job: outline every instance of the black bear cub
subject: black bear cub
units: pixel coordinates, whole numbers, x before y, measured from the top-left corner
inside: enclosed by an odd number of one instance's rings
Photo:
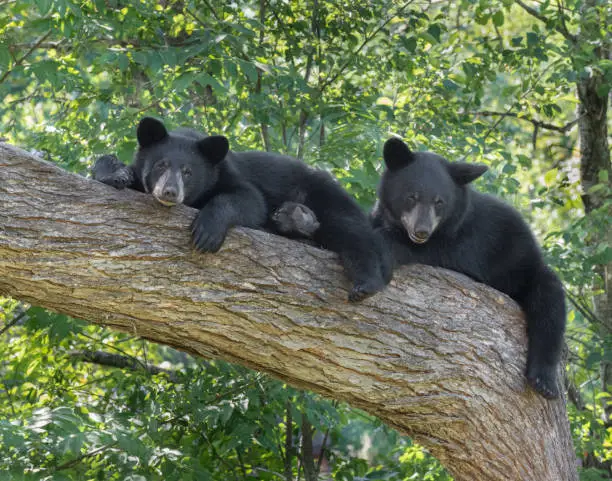
[[[517,211],[496,198],[475,191],[468,185],[487,170],[487,166],[457,162],[449,162],[440,156],[429,152],[412,152],[400,139],[392,138],[384,144],[384,159],[386,167],[379,186],[379,199],[372,215],[374,226],[381,231],[391,248],[395,265],[418,263],[443,267],[463,273],[508,295],[519,303],[526,315],[528,334],[528,355],[526,375],[529,382],[545,398],[556,398],[559,394],[557,369],[562,349],[565,321],[565,304],[563,288],[558,278],[544,263],[539,247],[530,230]]]
[[[315,169],[294,158],[265,152],[231,152],[227,138],[220,136],[206,136],[190,129],[178,129],[169,133],[162,122],[146,116],[137,127],[138,148],[131,166],[126,166],[113,156],[103,156],[96,161],[92,173],[95,179],[118,188],[130,188],[152,194],[161,204],[172,205],[182,203],[200,210],[192,225],[192,238],[194,246],[201,251],[216,252],[221,246],[229,229],[234,226],[270,229],[278,233],[294,237],[309,237],[318,245],[338,253],[353,286],[349,294],[349,301],[358,301],[379,291],[389,282],[392,271],[390,256],[383,246],[382,237],[373,230],[366,215],[352,198],[327,172]]]

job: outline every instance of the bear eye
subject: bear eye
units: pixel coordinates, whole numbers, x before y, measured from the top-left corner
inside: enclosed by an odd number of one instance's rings
[[[159,162],[158,160],[157,166],[159,169],[164,170],[168,168],[169,166],[169,162],[166,160],[160,160]]]
[[[415,193],[410,193],[406,195],[406,200],[413,202],[415,202],[417,199],[417,194]]]
[[[186,178],[190,177],[192,173],[191,168],[187,167],[188,166],[183,166],[181,170],[184,177]]]
[[[435,199],[434,203],[436,207],[440,207],[444,205],[444,200],[440,198],[436,198],[438,199]]]

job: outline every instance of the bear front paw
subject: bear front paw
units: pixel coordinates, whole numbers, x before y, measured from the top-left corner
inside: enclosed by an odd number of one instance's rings
[[[379,279],[370,279],[363,282],[356,282],[350,292],[348,298],[349,302],[359,302],[373,295],[384,288],[386,284]]]
[[[92,178],[107,185],[109,185],[118,189],[123,189],[131,186],[134,180],[134,176],[133,171],[130,167],[126,166],[113,155],[104,155],[96,160],[92,170]]]
[[[542,396],[547,399],[554,399],[558,397],[560,393],[558,387],[557,366],[544,366],[533,363],[528,368],[526,377],[530,385]]]
[[[220,226],[207,216],[200,211],[197,216],[192,225],[192,243],[197,250],[204,252],[217,252],[221,247],[226,236],[227,230],[226,226]]]

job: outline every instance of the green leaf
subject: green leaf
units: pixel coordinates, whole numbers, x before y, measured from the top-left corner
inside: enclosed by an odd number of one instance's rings
[[[593,265],[604,265],[608,264],[612,262],[612,247],[606,245],[605,248],[593,256],[589,257],[589,262]]]
[[[41,15],[46,15],[49,11],[53,2],[53,0],[35,0],[34,4],[35,3]]]
[[[459,85],[449,79],[444,79],[443,81],[443,85],[447,91],[448,90],[451,91],[455,91],[459,89]]]
[[[600,363],[602,359],[602,353],[598,350],[590,353],[585,360],[585,364],[588,369],[591,369]]]
[[[408,36],[410,37],[401,37],[400,41],[406,49],[407,51],[411,53],[415,53],[417,45],[417,38],[413,36]]]
[[[504,14],[502,10],[499,10],[493,14],[492,19],[495,26],[499,27],[503,25],[504,23]]]
[[[537,45],[539,41],[539,35],[534,32],[529,32],[525,35],[527,36],[527,41],[528,47],[532,48],[533,47]]]
[[[432,24],[428,27],[428,31],[431,35],[436,41],[438,44],[440,41],[441,29],[439,25],[437,24]]]
[[[432,35],[428,32],[421,32],[419,35],[419,37],[423,39],[429,43],[433,45],[439,42],[438,41],[433,35]]]
[[[253,63],[242,60],[238,60],[241,69],[251,83],[256,83],[258,78],[257,69]]]
[[[212,76],[204,72],[197,74],[197,82],[203,86],[210,85],[217,94],[223,94],[227,92],[225,85],[220,82]]]
[[[544,176],[545,186],[550,187],[554,185],[556,181],[558,173],[558,169],[556,167],[555,169],[548,170]]]

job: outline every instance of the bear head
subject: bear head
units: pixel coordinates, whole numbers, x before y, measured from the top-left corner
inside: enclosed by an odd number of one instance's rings
[[[384,144],[383,155],[386,168],[379,187],[379,198],[387,221],[404,229],[410,240],[416,244],[425,244],[436,231],[440,231],[448,227],[456,227],[463,217],[467,206],[467,185],[482,175],[487,169],[485,165],[460,162],[449,162],[439,155],[428,152],[412,152],[404,142],[397,138],[391,138]]]
[[[219,178],[220,164],[225,158],[229,150],[229,142],[225,136],[206,136],[192,132],[168,132],[162,122],[150,117],[145,117],[140,122],[137,128],[138,149],[135,155],[136,162],[141,168],[141,180],[146,192],[150,193],[161,203],[165,205],[185,204],[190,205],[199,197],[213,188],[217,183]]]

